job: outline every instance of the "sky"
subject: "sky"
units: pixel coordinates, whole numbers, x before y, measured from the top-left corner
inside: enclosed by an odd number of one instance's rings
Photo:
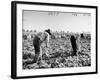
[[[37,11],[23,10],[23,29],[27,30],[31,30],[44,31],[46,29],[51,29],[53,31],[63,31],[68,32],[66,31],[73,32],[91,32],[91,14],[87,13],[76,13],[77,15],[77,17],[74,13],[70,12],[54,12],[48,11],[50,12],[46,11]]]

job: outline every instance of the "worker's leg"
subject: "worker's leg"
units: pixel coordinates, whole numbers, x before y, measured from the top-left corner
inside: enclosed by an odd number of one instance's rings
[[[73,46],[72,44],[72,49],[73,51],[72,55],[74,56],[75,55],[76,57],[77,53],[77,47],[75,43]]]
[[[78,38],[76,44],[77,42],[77,52],[81,52],[81,42],[80,37]]]
[[[40,53],[40,47],[38,45],[34,45],[35,53],[34,62],[35,64],[38,60]]]
[[[43,51],[42,53],[42,47],[40,45],[40,57],[42,61],[42,55]]]
[[[34,63],[36,63],[38,61],[40,52],[35,52]]]

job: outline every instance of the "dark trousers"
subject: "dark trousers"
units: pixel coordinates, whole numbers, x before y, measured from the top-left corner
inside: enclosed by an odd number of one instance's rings
[[[34,45],[35,52],[34,63],[36,63],[38,61],[40,53],[40,46],[38,45]]]
[[[71,36],[71,40],[70,38],[71,42],[71,44],[73,51],[72,55],[77,55],[77,45],[76,40],[74,36]]]

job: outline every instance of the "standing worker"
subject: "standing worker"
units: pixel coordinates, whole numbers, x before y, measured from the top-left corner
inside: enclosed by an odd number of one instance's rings
[[[70,38],[72,48],[73,52],[72,55],[75,56],[77,55],[77,48],[76,39],[73,34]]]

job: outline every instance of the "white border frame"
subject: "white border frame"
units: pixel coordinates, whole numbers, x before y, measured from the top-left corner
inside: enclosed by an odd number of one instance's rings
[[[96,47],[95,49],[96,45],[96,38],[95,40],[96,36],[95,32],[96,30],[95,31],[96,27],[95,29],[96,25],[96,9],[92,8],[84,8],[68,7],[53,6],[41,5],[35,5],[21,4],[17,4],[17,54],[16,52],[17,56],[17,75],[18,77],[22,76],[26,77],[24,76],[30,76],[45,75],[49,75],[58,74],[62,74],[66,73],[64,74],[74,73],[78,73],[91,72],[95,72],[96,70]],[[46,11],[55,11],[70,12],[80,12],[87,13],[91,13],[92,18],[91,21],[92,25],[91,36],[92,34],[91,39],[92,37],[91,42],[91,67],[85,67],[69,68],[62,68],[56,69],[58,68],[50,69],[38,69],[34,70],[36,69],[26,70],[22,70],[22,34],[21,36],[22,32],[22,12],[23,8],[25,10],[39,10],[43,11],[41,10]]]

